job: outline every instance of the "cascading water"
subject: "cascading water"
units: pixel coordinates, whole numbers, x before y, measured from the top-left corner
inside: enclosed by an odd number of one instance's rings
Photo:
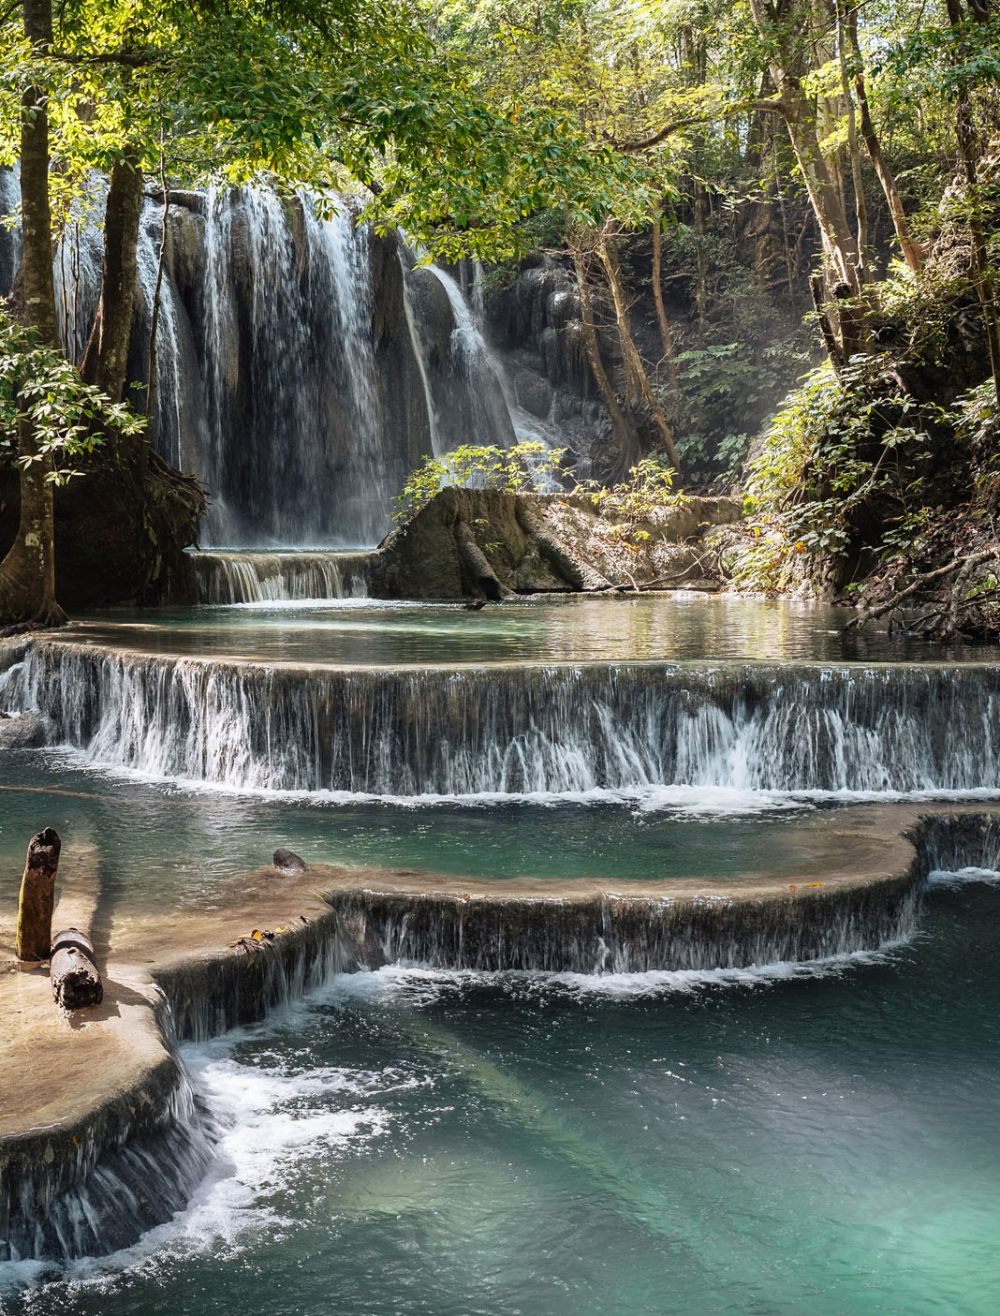
[[[106,196],[106,185],[100,177],[94,176],[86,196],[76,201],[56,248],[54,263],[54,278],[57,310],[61,337],[72,360],[79,361],[82,357],[88,341],[101,286],[103,251],[99,220],[103,213]]]
[[[20,204],[19,183],[19,167],[0,169],[0,296],[7,296],[13,284],[21,253],[21,236],[17,221]]]
[[[4,704],[11,711],[41,709],[52,719],[57,739],[85,752],[93,762],[134,768],[155,776],[213,782],[243,789],[325,790],[388,796],[511,794],[655,793],[662,786],[764,792],[889,793],[1000,790],[1000,672],[980,666],[790,667],[733,664],[711,668],[653,663],[487,667],[456,672],[434,668],[405,671],[280,668],[131,654],[54,641],[23,646],[0,681]]]
[[[142,1100],[110,1100],[96,1118],[87,1122],[82,1133],[55,1138],[49,1128],[7,1147],[0,1198],[0,1261],[31,1259],[63,1260],[112,1253],[183,1208],[212,1160],[217,1133],[211,1117],[200,1107],[183,1064],[174,1056],[149,1081]]]
[[[407,253],[397,238],[376,238],[367,226],[357,224],[350,199],[338,198],[339,211],[323,218],[306,194],[286,200],[264,187],[171,194],[157,328],[153,443],[168,461],[197,475],[209,488],[210,503],[201,541],[208,547],[340,547],[375,544],[389,528],[392,499],[420,457],[465,442],[509,443],[515,435],[502,367],[486,344],[455,280],[438,270],[416,271],[442,292],[445,305],[429,308],[414,297]],[[89,336],[100,288],[105,181],[96,175],[56,250],[55,271],[62,332],[70,355],[79,360]],[[139,307],[129,361],[129,378],[144,386],[148,372],[150,325],[163,237],[163,202],[152,196],[142,212],[138,250]],[[0,236],[0,293],[11,286],[20,238],[15,225]],[[0,216],[17,214],[17,176],[0,170]]]
[[[439,418],[439,444],[444,452],[460,444],[479,443],[495,443],[506,447],[516,436],[505,394],[502,367],[486,343],[471,308],[455,280],[441,268],[431,266],[427,269],[445,292],[451,316],[450,360],[446,369],[439,371],[432,386],[436,394],[435,410]]]
[[[369,556],[362,552],[252,552],[199,552],[191,553],[198,593],[198,603],[213,605],[251,604],[265,602],[349,598],[358,598],[367,596]]]
[[[385,512],[393,491],[383,448],[383,415],[376,382],[371,255],[367,229],[355,226],[347,205],[329,219],[319,220],[309,199],[299,198],[288,206],[269,190],[253,189],[237,194],[210,193],[205,208],[205,388],[209,447],[203,458],[206,481],[215,494],[205,531],[205,542],[249,545],[371,543],[387,529]]]

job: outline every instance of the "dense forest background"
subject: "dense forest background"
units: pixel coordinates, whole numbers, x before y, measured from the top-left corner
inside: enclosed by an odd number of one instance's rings
[[[20,165],[21,251],[3,327],[4,435],[19,481],[20,526],[0,571],[0,610],[10,619],[58,620],[53,546],[53,490],[88,484],[87,501],[125,522],[150,564],[134,593],[152,600],[172,557],[196,535],[203,491],[155,457],[144,438],[142,408],[126,391],[140,201],[209,183],[237,185],[265,178],[289,197],[305,186],[323,207],[346,190],[362,197],[362,216],[384,232],[398,228],[437,261],[480,263],[486,324],[500,348],[524,355],[526,403],[536,380],[573,384],[600,404],[601,432],[593,473],[614,482],[652,454],[676,471],[674,489],[744,489],[748,516],[726,550],[725,571],[739,588],[839,595],[862,586],[868,615],[926,599],[925,630],[995,630],[998,401],[1000,370],[996,269],[1000,237],[1000,17],[988,0],[853,4],[838,0],[738,0],[734,3],[455,0],[434,6],[367,0],[205,0],[197,4],[28,1],[4,14],[0,162]],[[95,170],[107,177],[102,294],[96,320],[79,360],[67,361],[57,330],[52,245],[86,197]]]

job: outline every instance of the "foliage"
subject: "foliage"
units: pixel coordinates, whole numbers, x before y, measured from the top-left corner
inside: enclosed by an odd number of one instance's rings
[[[0,312],[0,446],[16,452],[18,427],[28,424],[34,437],[29,452],[14,458],[21,467],[51,456],[55,466],[46,478],[53,483],[63,484],[80,472],[69,464],[103,444],[109,433],[132,437],[141,433],[145,424],[121,404],[114,404],[97,389],[84,383],[78,372],[60,352],[40,341],[35,334]]]
[[[525,441],[506,449],[493,446],[462,445],[440,458],[427,457],[407,480],[397,500],[396,522],[406,523],[445,487],[492,489],[514,494],[536,491],[540,482],[560,478],[564,450],[549,449],[538,441]],[[610,535],[632,545],[642,545],[652,538],[649,528],[663,509],[682,506],[688,501],[682,493],[674,491],[675,473],[661,455],[651,455],[632,467],[626,480],[608,487],[593,481],[579,482],[566,492],[585,495],[610,523]]]
[[[658,512],[667,508],[681,506],[688,501],[683,493],[674,491],[676,473],[662,454],[654,454],[643,459],[631,468],[625,480],[606,487],[590,483],[579,486],[590,498],[594,506],[610,521],[614,522],[617,536],[635,543],[644,543],[652,537],[648,524],[655,521]]]
[[[753,434],[804,363],[800,341],[795,334],[760,346],[748,341],[718,343],[686,350],[678,354],[679,388],[672,412],[680,437],[679,448],[689,480],[730,484],[741,482]]]
[[[879,506],[881,534],[873,550],[884,554],[896,551],[901,540],[916,535],[923,519],[922,500],[925,494],[933,444],[949,432],[950,417],[942,410],[904,394],[888,395],[879,385],[882,359],[857,358],[837,375],[828,364],[812,372],[784,404],[767,431],[762,449],[752,466],[745,499],[750,540],[734,575],[741,587],[776,592],[819,579],[832,562],[844,559],[859,546],[855,542],[861,508]]]
[[[406,522],[445,487],[481,488],[511,493],[525,492],[534,488],[537,480],[551,479],[558,474],[564,450],[550,449],[541,441],[524,441],[505,449],[490,445],[460,445],[442,457],[425,457],[422,463],[408,478],[397,500],[396,522]]]

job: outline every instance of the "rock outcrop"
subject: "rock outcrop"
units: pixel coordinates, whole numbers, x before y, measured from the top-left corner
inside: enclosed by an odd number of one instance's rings
[[[623,525],[584,494],[513,494],[496,491],[446,488],[381,544],[368,570],[371,595],[384,598],[443,599],[476,598],[498,600],[510,593],[569,592],[651,588],[717,588],[718,578],[712,546],[704,537],[711,529],[740,520],[741,504],[733,498],[689,498],[671,508],[657,509],[648,519]]]

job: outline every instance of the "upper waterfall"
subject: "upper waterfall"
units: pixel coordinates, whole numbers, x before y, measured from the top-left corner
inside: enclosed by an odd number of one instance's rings
[[[393,498],[421,457],[465,443],[510,443],[516,432],[503,364],[486,343],[461,288],[445,271],[419,266],[401,238],[378,236],[357,218],[357,203],[341,196],[330,214],[306,193],[284,198],[267,187],[173,192],[167,214],[164,246],[162,197],[148,196],[140,221],[137,301],[128,371],[130,382],[143,390],[149,373],[151,316],[163,248],[155,358],[156,392],[152,424],[153,445],[171,464],[196,474],[209,489],[209,509],[200,540],[205,547],[352,547],[375,544],[389,529]],[[78,361],[90,334],[100,290],[105,181],[95,176],[88,198],[76,206],[54,258],[62,334],[69,354]],[[9,288],[16,270],[20,239],[16,227],[0,229],[0,295]],[[17,214],[16,173],[0,169],[0,217]]]

